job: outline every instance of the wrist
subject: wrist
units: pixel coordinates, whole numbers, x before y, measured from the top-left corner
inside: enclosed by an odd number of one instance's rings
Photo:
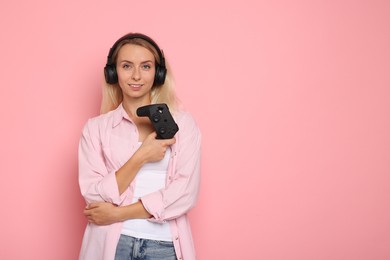
[[[130,205],[118,207],[118,215],[117,213],[118,218],[118,222],[122,222],[131,219],[146,219],[151,217],[152,215],[146,210],[141,201],[137,201],[137,202],[130,204]]]
[[[135,162],[136,163],[141,167],[146,163],[147,163],[146,156],[144,156],[143,152],[139,149],[133,154],[132,158]]]
[[[116,215],[115,213],[117,220],[117,222],[122,222],[126,220],[127,220],[126,215],[126,207],[124,206],[120,206],[116,207]]]

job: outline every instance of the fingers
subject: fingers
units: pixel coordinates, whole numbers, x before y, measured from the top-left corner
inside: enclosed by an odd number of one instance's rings
[[[89,215],[90,217],[92,213],[91,210],[92,209],[86,208],[83,210],[83,214],[88,217]]]
[[[97,224],[96,219],[95,221],[95,217],[93,213],[93,209],[89,208],[90,205],[89,205],[84,209],[83,213],[89,223]]]
[[[95,209],[99,207],[99,203],[91,203],[87,205],[83,211],[83,214],[86,216],[91,216],[92,214],[93,209]]]
[[[155,141],[159,143],[163,146],[166,147],[174,144],[176,141],[175,137],[174,137],[170,139],[156,139],[157,135],[156,132],[153,132],[149,134],[146,139],[149,141]]]
[[[156,139],[157,135],[157,133],[153,131],[153,132],[148,135],[147,138],[148,139]]]
[[[84,211],[89,210],[91,210],[98,207],[100,205],[97,203],[91,203],[86,206]]]
[[[166,142],[164,143],[166,146],[173,145],[176,141],[175,137],[174,137],[170,139],[165,139],[164,141]]]

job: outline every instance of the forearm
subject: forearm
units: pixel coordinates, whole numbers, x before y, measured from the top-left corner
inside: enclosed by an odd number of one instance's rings
[[[118,170],[115,173],[118,186],[119,193],[122,194],[128,187],[133,180],[140,169],[145,162],[140,154],[141,153],[135,152],[133,156]]]
[[[156,221],[158,222],[176,218],[187,213],[190,209],[194,207],[197,201],[200,183],[201,139],[201,135],[197,127],[195,126],[188,128],[183,127],[187,124],[181,126],[181,134],[178,139],[180,153],[175,153],[173,158],[175,165],[175,171],[169,179],[167,185],[164,189],[142,196],[141,200],[147,211],[151,213]]]
[[[101,225],[107,225],[112,224],[118,222],[122,222],[129,219],[144,219],[152,217],[145,209],[142,203],[139,201],[135,203],[127,206],[117,206],[110,203],[103,202],[93,203],[87,206],[84,210],[84,214],[87,218],[89,222],[94,224]]]
[[[138,201],[138,202],[131,204],[127,206],[118,207],[119,215],[118,213],[119,218],[118,221],[123,221],[131,219],[146,219],[151,217],[152,215],[146,210],[141,201]]]

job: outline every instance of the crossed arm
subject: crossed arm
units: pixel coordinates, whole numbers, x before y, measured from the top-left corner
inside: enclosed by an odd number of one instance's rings
[[[137,173],[145,163],[159,161],[165,156],[166,149],[171,145],[175,143],[175,138],[163,140],[157,140],[155,131],[146,138],[141,146],[129,160],[119,169],[115,172],[119,193],[123,194],[127,188],[134,179]],[[130,205],[120,207],[108,202],[97,202],[89,204],[84,210],[84,214],[87,218],[89,222],[99,225],[106,225],[127,220],[128,219],[143,219],[150,218],[152,215],[146,210],[141,201],[139,201]]]
[[[139,201],[127,206],[117,206],[111,203],[105,202],[99,202],[90,204],[85,208],[83,212],[88,220],[88,222],[99,225],[108,225],[116,222],[120,222],[124,221],[128,219],[146,219],[152,216],[143,206],[142,202]]]
[[[127,188],[145,162],[152,160],[151,150],[155,151],[157,149],[145,149],[153,147],[144,145],[144,149],[140,149],[116,172],[108,173],[102,155],[102,151],[98,139],[98,135],[93,133],[94,128],[93,121],[91,126],[85,128],[80,147],[79,167],[80,172],[79,181],[82,194],[86,200],[88,205],[84,210],[84,214],[91,223],[101,225],[105,225],[130,219],[141,218],[145,219],[150,218],[151,221],[160,222],[176,218],[184,214],[195,205],[197,198],[200,179],[200,164],[201,136],[199,130],[191,117],[187,117],[178,134],[180,142],[178,156],[175,165],[175,173],[170,183],[166,188],[142,197],[140,201],[127,206],[121,206],[128,192]],[[157,140],[152,136],[154,146],[163,140]],[[165,142],[165,146],[172,145]],[[159,160],[155,156],[153,160]],[[173,138],[172,143],[176,141]]]

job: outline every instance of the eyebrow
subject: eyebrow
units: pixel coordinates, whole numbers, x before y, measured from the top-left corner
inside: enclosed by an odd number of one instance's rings
[[[122,60],[118,62],[122,63],[125,62],[129,63],[133,63],[133,62],[126,60]],[[153,61],[149,60],[145,60],[147,61],[143,61],[140,63],[150,63],[148,62],[153,63]]]

